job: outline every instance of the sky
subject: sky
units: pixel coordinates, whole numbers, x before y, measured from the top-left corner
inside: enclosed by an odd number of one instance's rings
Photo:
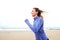
[[[28,29],[30,28],[26,25],[28,24],[25,24],[24,20],[27,19],[29,19],[30,23],[33,24],[33,19],[31,15],[31,12],[34,7],[37,7],[42,10],[45,11],[42,15],[43,15],[44,19],[44,28],[49,29],[50,28],[54,28],[52,29],[57,28],[59,29],[60,27],[60,5],[58,4],[60,4],[59,0],[0,0],[0,29],[10,29],[8,28],[13,29],[26,29],[24,28]]]

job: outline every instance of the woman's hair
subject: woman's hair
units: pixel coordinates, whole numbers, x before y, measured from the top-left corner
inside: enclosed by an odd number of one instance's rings
[[[43,11],[38,8],[32,8],[36,10],[35,11],[39,13],[36,15],[43,18],[44,17],[40,14],[44,12],[45,11]]]

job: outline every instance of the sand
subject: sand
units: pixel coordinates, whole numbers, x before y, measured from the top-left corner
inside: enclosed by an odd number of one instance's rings
[[[0,40],[35,40],[35,37],[33,32],[31,31],[0,31]],[[45,30],[46,33],[50,40],[60,40],[60,30]]]

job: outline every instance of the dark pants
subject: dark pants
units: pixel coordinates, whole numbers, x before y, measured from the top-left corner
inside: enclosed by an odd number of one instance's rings
[[[49,40],[49,38],[46,39]]]

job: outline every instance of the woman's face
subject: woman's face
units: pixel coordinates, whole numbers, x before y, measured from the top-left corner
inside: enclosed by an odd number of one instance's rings
[[[35,9],[32,10],[32,15],[33,17],[37,15],[37,13]]]

